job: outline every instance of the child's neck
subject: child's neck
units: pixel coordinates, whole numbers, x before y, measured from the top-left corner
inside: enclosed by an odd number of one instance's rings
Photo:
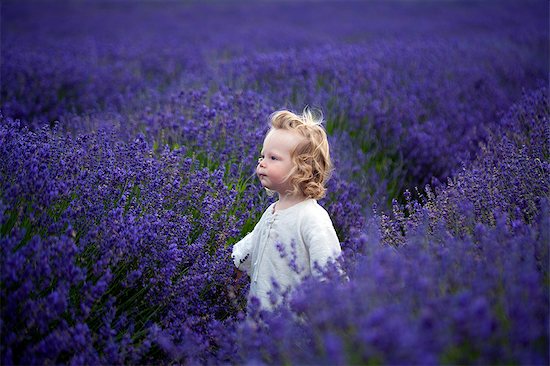
[[[307,199],[305,198],[308,198],[301,194],[291,195],[288,194],[284,195],[279,194],[279,199],[277,203],[275,204],[274,211],[276,211],[283,210],[301,202]]]

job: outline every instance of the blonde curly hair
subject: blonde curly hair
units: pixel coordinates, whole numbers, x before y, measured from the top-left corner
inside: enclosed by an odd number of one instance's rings
[[[322,113],[314,114],[307,106],[301,115],[296,114],[287,110],[282,110],[274,112],[270,117],[271,125],[271,130],[278,129],[286,130],[298,133],[303,139],[298,144],[291,154],[293,163],[293,167],[285,179],[289,179],[293,189],[290,193],[295,194],[301,193],[309,198],[319,199],[325,196],[326,190],[325,185],[329,178],[333,170],[330,154],[328,141],[326,133],[322,125],[323,121]]]

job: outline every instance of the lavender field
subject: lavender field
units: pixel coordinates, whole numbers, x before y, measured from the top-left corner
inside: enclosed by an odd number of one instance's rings
[[[549,365],[550,132],[549,73],[549,3],[542,1],[334,1],[212,2],[112,1],[54,2],[2,1],[1,6],[0,221],[1,364],[164,364],[331,365],[492,364]],[[326,282],[308,278],[283,306],[270,313],[246,302],[248,278],[235,279],[230,248],[253,227],[271,201],[253,174],[271,113],[284,107],[299,112],[307,105],[322,109],[336,167],[322,203],[333,220],[343,250],[338,269],[326,268]]]

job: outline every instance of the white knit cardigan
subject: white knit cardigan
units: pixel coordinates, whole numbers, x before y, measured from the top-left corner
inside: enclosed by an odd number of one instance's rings
[[[272,294],[272,302],[269,295],[275,281],[282,291],[291,290],[305,277],[310,275],[318,276],[319,272],[316,268],[315,263],[322,267],[330,260],[338,257],[341,252],[340,244],[331,220],[326,210],[313,199],[307,199],[286,209],[274,211],[275,203],[269,206],[253,230],[233,246],[232,257],[235,265],[239,270],[246,271],[251,278],[251,283],[248,298],[257,297],[262,307],[268,309],[280,302],[280,297],[277,292]]]

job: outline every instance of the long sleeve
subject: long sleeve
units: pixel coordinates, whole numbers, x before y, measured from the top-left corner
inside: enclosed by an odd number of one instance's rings
[[[329,215],[323,209],[322,214],[306,220],[303,230],[304,240],[309,252],[311,271],[312,275],[320,275],[320,274],[315,265],[316,264],[322,267],[330,260],[336,259],[341,253],[341,246]]]
[[[235,265],[239,270],[244,271],[250,273],[253,241],[253,237],[254,231],[249,233],[242,239],[233,246],[232,253],[232,258]]]

